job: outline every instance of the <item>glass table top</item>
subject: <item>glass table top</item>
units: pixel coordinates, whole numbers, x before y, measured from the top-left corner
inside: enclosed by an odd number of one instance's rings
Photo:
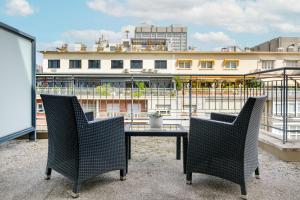
[[[153,132],[166,132],[170,131],[174,132],[178,131],[186,131],[181,124],[162,124],[164,125],[160,128],[151,128],[149,124],[127,124],[125,127],[125,131],[134,131]]]

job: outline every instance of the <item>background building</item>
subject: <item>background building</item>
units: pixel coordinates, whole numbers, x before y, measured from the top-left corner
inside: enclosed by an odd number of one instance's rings
[[[252,51],[257,51],[276,52],[300,52],[300,37],[278,37],[262,43],[251,48]]]
[[[43,73],[51,73],[55,74],[59,73],[76,74],[123,74],[171,74],[173,75],[180,74],[241,74],[270,69],[285,67],[300,67],[300,52],[281,52],[237,51],[210,52],[188,51],[181,52],[165,51],[109,51],[85,50],[79,48],[75,50],[68,49],[52,51],[40,51],[43,55]]]
[[[181,26],[177,26],[173,25],[166,27],[159,27],[151,25],[146,25],[142,26],[137,26],[135,29],[135,34],[134,39],[147,39],[150,41],[147,43],[151,45],[151,40],[156,39],[166,39],[168,43],[168,50],[171,51],[186,51],[187,49],[187,27]]]

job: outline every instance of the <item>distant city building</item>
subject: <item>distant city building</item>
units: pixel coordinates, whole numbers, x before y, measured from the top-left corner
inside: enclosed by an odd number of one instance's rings
[[[252,51],[256,51],[275,52],[300,52],[300,37],[277,37],[279,38],[275,38],[269,41],[264,42],[251,48]]]
[[[150,25],[145,25],[143,26],[137,26],[135,29],[135,35],[133,39],[134,40],[140,39],[149,40],[145,44],[153,45],[152,41],[155,39],[161,39],[159,40],[165,39],[166,43],[162,45],[169,48],[167,49],[170,51],[186,51],[187,49],[187,27],[181,26],[177,26],[173,25],[166,27],[161,27]],[[142,43],[145,43],[143,40]]]

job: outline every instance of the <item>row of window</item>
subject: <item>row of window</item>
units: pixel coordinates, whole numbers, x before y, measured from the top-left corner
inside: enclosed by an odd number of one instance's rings
[[[179,60],[176,66],[180,69],[190,69],[192,65],[192,60]],[[225,60],[224,63],[224,68],[227,69],[236,69],[239,65],[239,61],[237,60]],[[143,60],[132,60],[131,59],[130,64],[131,69],[142,69],[143,67]],[[206,61],[200,61],[200,67],[203,69],[212,69],[214,65],[214,61],[213,60],[210,60]],[[89,60],[88,63],[88,68],[93,69],[100,69],[101,65],[101,61],[99,60]],[[123,69],[123,60],[111,60],[111,69]],[[165,60],[155,60],[155,69],[167,69],[167,61]],[[262,63],[262,69],[273,69],[275,61],[273,60],[263,60]],[[72,69],[77,69],[81,68],[81,60],[70,60],[69,63],[69,68]],[[60,60],[48,60],[48,68],[60,68]],[[287,66],[285,67],[298,67],[299,65],[298,61],[296,60],[287,60],[285,65]]]
[[[238,67],[239,63],[239,61],[237,60],[227,60],[229,61],[224,61],[224,68],[227,69],[236,69]],[[178,61],[178,68],[183,69],[190,69],[192,64],[192,61],[190,60],[186,60],[188,61],[180,60],[182,61]],[[200,67],[203,69],[212,69],[214,64],[214,61],[212,60],[210,61],[200,61]]]
[[[132,60],[131,59],[130,64],[131,69],[143,69],[143,60]],[[93,69],[100,69],[101,67],[101,61],[99,60],[88,60],[88,68]],[[124,66],[123,61],[124,60],[111,60],[111,69],[123,69]],[[167,61],[165,60],[155,60],[155,69],[167,69]],[[69,60],[69,68],[72,69],[80,69],[81,67],[81,60]],[[48,60],[48,68],[50,68],[55,69],[60,68],[60,60]]]
[[[275,68],[274,67],[275,60],[262,60],[262,69],[266,70],[271,69]],[[299,61],[297,60],[286,60],[285,63],[285,67],[299,67]]]

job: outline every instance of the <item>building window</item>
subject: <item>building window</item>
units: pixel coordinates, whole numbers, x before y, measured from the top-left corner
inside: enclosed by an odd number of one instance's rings
[[[182,61],[184,60],[179,60],[178,63],[178,68],[183,69],[190,69],[191,67],[192,61],[190,60]]]
[[[227,60],[225,61],[224,62],[224,68],[227,69],[237,69],[239,63],[238,60]]]
[[[298,61],[299,60],[285,60],[285,66],[288,67],[298,67],[299,66]]]
[[[91,69],[99,69],[101,65],[101,61],[99,60],[89,60],[88,63],[88,68]]]
[[[69,68],[72,69],[80,69],[81,67],[81,60],[70,60],[69,63]]]
[[[107,104],[107,114],[109,117],[113,117],[121,115],[120,114],[120,104],[114,103],[112,104]]]
[[[213,67],[214,61],[200,61],[200,65],[202,69],[212,69]]]
[[[111,63],[111,69],[123,69],[123,60],[112,60]]]
[[[48,60],[48,68],[60,68],[60,60]]]
[[[262,60],[262,69],[267,70],[275,68],[274,67],[274,60]]]
[[[37,113],[44,113],[44,108],[42,103],[37,103]]]
[[[167,61],[165,60],[155,60],[155,69],[167,69]]]
[[[143,61],[141,60],[131,60],[131,69],[142,69],[143,67]]]

